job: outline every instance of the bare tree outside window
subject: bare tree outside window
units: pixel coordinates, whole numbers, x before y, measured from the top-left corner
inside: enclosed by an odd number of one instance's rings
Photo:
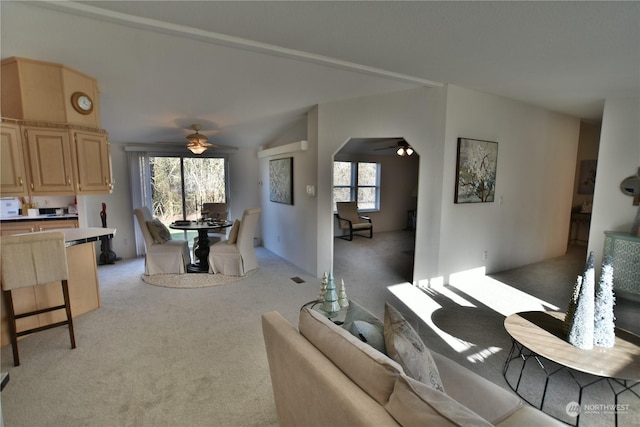
[[[334,161],[333,188],[333,204],[334,212],[336,209],[336,202],[357,201],[359,210],[372,210],[379,209],[380,185],[380,166],[378,163],[366,162],[358,162]]]
[[[163,157],[150,157],[152,200],[153,215],[159,218],[163,223],[168,224],[176,220],[188,219],[192,220],[196,219],[196,207],[199,214],[203,203],[210,202],[221,203],[226,202],[225,160],[220,158]]]

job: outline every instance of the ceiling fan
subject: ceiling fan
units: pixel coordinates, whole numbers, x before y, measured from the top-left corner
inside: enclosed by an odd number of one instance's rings
[[[397,155],[402,156],[409,156],[415,153],[413,149],[407,141],[402,138],[398,139],[396,144],[388,147],[384,147],[375,149],[375,151],[382,150],[395,149]]]
[[[200,133],[201,128],[200,124],[192,124],[191,126],[195,133],[189,135],[185,138],[190,142],[186,146],[192,153],[197,154],[201,154],[213,145],[208,142],[208,138]]]

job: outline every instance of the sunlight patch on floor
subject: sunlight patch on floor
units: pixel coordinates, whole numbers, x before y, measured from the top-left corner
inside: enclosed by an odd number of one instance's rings
[[[545,301],[514,288],[484,274],[484,267],[456,273],[450,275],[449,285],[483,304],[506,317],[516,312],[531,311],[542,311],[551,310],[558,311],[559,308]]]
[[[475,344],[456,337],[439,328],[432,319],[434,313],[443,307],[434,299],[436,294],[462,307],[476,308],[483,305],[506,317],[516,312],[533,311],[560,310],[556,306],[485,275],[485,266],[449,275],[449,285],[444,285],[444,280],[431,280],[429,285],[425,287],[403,283],[390,286],[387,288],[445,342],[455,351],[463,353],[473,349],[474,353],[468,355],[467,360],[472,363],[479,363],[496,353],[502,351],[502,347],[492,346],[485,348],[480,348]]]
[[[501,347],[492,346],[467,356],[467,360],[472,363],[482,362],[487,359],[492,355],[502,351]]]
[[[387,288],[411,310],[444,341],[453,349],[460,353],[465,352],[475,345],[451,335],[437,327],[432,320],[432,314],[442,307],[426,294],[418,288],[408,283],[393,285]]]

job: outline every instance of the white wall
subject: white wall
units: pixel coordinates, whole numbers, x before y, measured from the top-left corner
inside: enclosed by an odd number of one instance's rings
[[[594,196],[594,201],[590,231],[588,250],[594,252],[597,266],[601,264],[604,240],[603,232],[609,230],[630,232],[638,207],[632,205],[632,198],[623,194],[620,190],[620,184],[624,178],[636,174],[640,165],[640,98],[629,99],[610,99],[605,102],[600,141],[597,175]]]
[[[259,183],[260,179],[257,155],[257,149],[252,149],[242,148],[237,151],[229,155],[229,181],[230,185],[229,204],[229,219],[241,219],[244,210],[261,206]],[[261,240],[261,222],[259,221],[255,236]]]
[[[301,139],[307,139],[309,148],[305,151],[301,151],[263,158],[259,159],[259,170],[261,186],[260,193],[261,203],[263,210],[262,215],[264,247],[306,271],[315,272],[316,250],[315,234],[316,214],[316,198],[306,194],[307,185],[316,186],[317,164],[317,140],[314,136],[302,135],[303,128],[296,124],[296,132],[286,131],[287,139],[281,140],[285,143],[274,145],[269,148],[294,142]],[[269,192],[269,161],[288,157],[293,157],[293,206],[270,201]],[[308,115],[304,132],[309,127],[315,129],[316,111],[315,107]]]
[[[447,282],[450,274],[484,266],[489,273],[561,255],[566,251],[579,132],[579,121],[511,100],[449,85],[447,92],[447,105],[443,187],[442,220],[438,274]],[[454,204],[455,172],[458,136],[498,142],[497,182],[495,203]],[[483,252],[487,250],[487,260],[483,259]]]
[[[331,270],[333,259],[333,233],[334,221],[332,209],[332,164],[335,154],[351,138],[402,136],[420,153],[420,171],[416,241],[416,264],[414,270],[414,280],[429,277],[437,268],[442,180],[442,152],[444,129],[444,88],[421,88],[411,90],[322,104],[318,108],[318,172],[317,227],[316,233],[318,258],[315,268],[316,275],[320,276],[322,272]]]

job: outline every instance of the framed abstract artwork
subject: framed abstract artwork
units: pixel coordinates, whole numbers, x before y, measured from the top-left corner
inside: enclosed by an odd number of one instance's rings
[[[458,138],[456,173],[456,182],[454,203],[476,203],[493,202],[495,198],[495,193],[497,162],[498,146],[497,142],[486,141],[464,138]]]
[[[293,157],[289,157],[287,158],[270,160],[269,167],[270,193],[270,201],[278,203],[293,205]]]

